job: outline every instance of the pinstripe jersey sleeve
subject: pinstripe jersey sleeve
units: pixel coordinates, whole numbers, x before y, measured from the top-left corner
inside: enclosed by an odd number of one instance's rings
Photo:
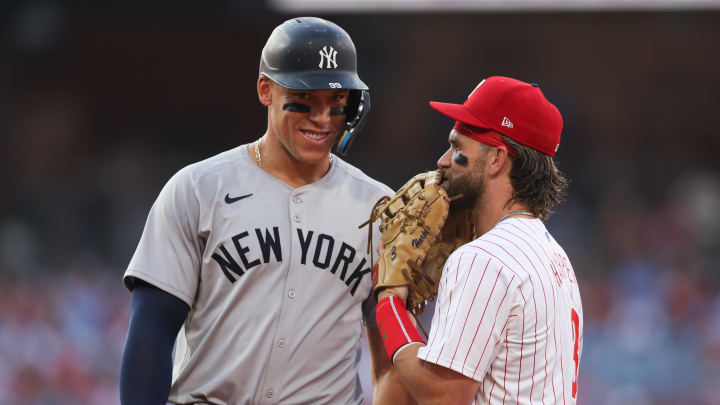
[[[500,262],[476,249],[468,249],[464,247],[453,253],[445,264],[427,346],[419,350],[418,357],[426,361],[449,368],[477,381],[482,381],[493,360],[497,357],[503,337],[523,305],[522,290],[522,282],[519,275],[503,266]]]

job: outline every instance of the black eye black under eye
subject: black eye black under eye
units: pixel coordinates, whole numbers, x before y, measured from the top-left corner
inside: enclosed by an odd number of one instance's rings
[[[284,103],[282,109],[289,112],[302,113],[310,113],[311,107],[305,104],[295,102]],[[346,111],[345,106],[335,106],[330,108],[330,115],[345,115]]]
[[[453,152],[453,161],[459,165],[464,166],[468,165],[468,160],[466,156],[462,154],[458,151]]]
[[[333,106],[335,107],[331,107],[330,112],[331,115],[343,115],[346,113],[345,106]]]
[[[310,106],[301,103],[295,102],[288,102],[290,103],[285,103],[282,108],[286,111],[291,112],[302,113],[306,113],[310,112]]]

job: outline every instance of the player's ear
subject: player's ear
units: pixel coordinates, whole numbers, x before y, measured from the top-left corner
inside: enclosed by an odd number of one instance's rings
[[[257,82],[257,90],[259,99],[262,104],[267,107],[272,103],[272,86],[273,82],[270,79],[263,75],[260,75]]]
[[[486,164],[486,171],[489,176],[496,176],[502,174],[505,170],[509,170],[511,164],[507,147],[504,144],[496,147],[487,147],[487,150],[485,158]]]

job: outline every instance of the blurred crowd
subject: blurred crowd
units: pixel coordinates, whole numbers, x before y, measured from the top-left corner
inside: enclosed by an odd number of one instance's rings
[[[667,199],[656,199],[646,206],[633,204],[638,195],[624,194],[620,201],[601,201],[604,212],[600,213],[599,222],[579,223],[565,235],[581,235],[590,231],[600,244],[593,248],[595,255],[583,249],[569,253],[575,259],[575,271],[579,278],[585,313],[584,344],[580,375],[580,404],[720,404],[720,310],[718,228],[714,211],[720,204],[720,191],[717,177],[688,176],[668,185]]]
[[[118,404],[119,400],[117,385],[119,374],[119,362],[127,328],[129,296],[119,285],[119,278],[97,263],[78,263],[76,267],[56,274],[20,281],[0,279],[0,287],[3,291],[0,300],[0,405],[45,405]]]

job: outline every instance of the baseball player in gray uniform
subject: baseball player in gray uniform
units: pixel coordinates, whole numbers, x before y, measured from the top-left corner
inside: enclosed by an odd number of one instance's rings
[[[366,231],[357,227],[368,218],[374,202],[393,191],[340,159],[363,124],[369,108],[369,91],[357,75],[355,45],[341,27],[320,18],[307,17],[291,19],[275,28],[263,50],[257,87],[260,102],[268,108],[268,131],[256,141],[183,168],[170,179],[151,208],[139,245],[124,276],[125,285],[132,291],[129,329],[121,369],[120,392],[122,404],[360,404],[363,400],[358,373],[363,322],[369,339],[376,398],[383,397],[382,386],[394,387],[374,318],[375,303],[371,296],[371,262]],[[174,362],[170,357],[175,344]]]

